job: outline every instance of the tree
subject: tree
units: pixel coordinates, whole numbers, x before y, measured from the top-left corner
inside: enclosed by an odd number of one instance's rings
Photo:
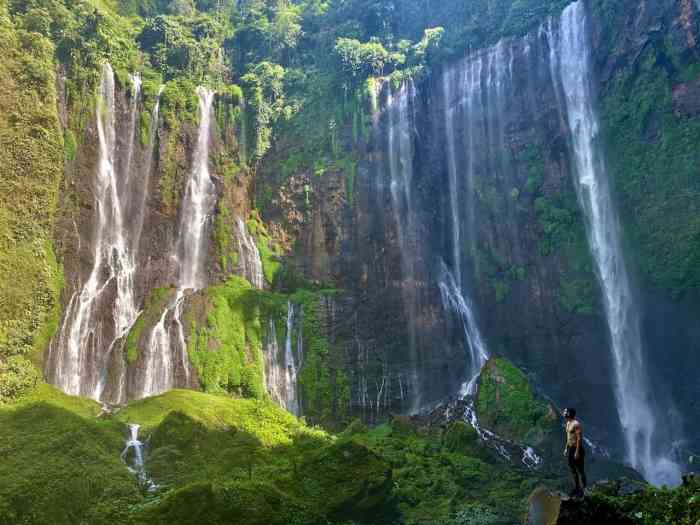
[[[362,43],[355,39],[345,38],[338,38],[334,49],[336,54],[339,58],[343,69],[353,77],[365,78],[370,75],[382,75],[386,66],[396,66],[405,62],[405,55],[396,52],[392,53],[386,50],[382,44],[376,40],[372,40],[366,43]]]

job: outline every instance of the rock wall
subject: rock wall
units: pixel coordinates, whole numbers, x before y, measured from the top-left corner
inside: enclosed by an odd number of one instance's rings
[[[608,445],[618,445],[619,429],[612,387],[609,343],[600,290],[591,261],[573,183],[568,132],[549,68],[548,23],[524,37],[503,40],[493,48],[471,52],[465,59],[433,72],[423,81],[398,87],[384,84],[375,89],[377,112],[369,99],[362,113],[365,124],[360,137],[348,126],[338,132],[353,165],[330,170],[318,178],[310,170],[287,177],[280,169],[290,137],[281,141],[267,159],[256,192],[279,185],[284,189],[264,210],[264,216],[290,239],[296,239],[295,263],[309,278],[330,280],[347,295],[339,324],[352,326],[338,342],[352,377],[352,408],[361,412],[413,411],[455,394],[466,378],[468,366],[461,322],[442,307],[438,289],[442,261],[454,272],[458,261],[491,353],[506,356],[527,372],[540,390],[559,404],[577,406],[592,435]],[[610,103],[644,72],[641,65],[648,50],[674,52],[673,70],[661,55],[645,74],[668,83],[674,105],[660,107],[650,122],[672,118],[691,120],[698,53],[695,36],[700,18],[697,7],[689,2],[611,2],[600,0],[587,3],[591,24],[596,87],[615,198],[620,206],[628,258],[636,272],[644,318],[645,352],[656,397],[671,395],[678,412],[689,414],[699,385],[680,367],[696,366],[698,332],[696,287],[687,283],[680,294],[666,283],[655,283],[640,261],[649,255],[662,256],[657,248],[640,243],[639,224],[616,152],[615,115],[610,113]],[[693,221],[679,216],[673,225],[657,208],[653,227],[670,233],[674,227],[694,238]],[[455,220],[450,161],[458,167],[458,216]],[[693,139],[680,143],[681,154],[694,158],[697,150]],[[649,126],[627,138],[631,144],[645,144]],[[665,194],[678,195],[695,188],[688,179]],[[657,141],[676,139],[659,128]],[[686,255],[696,254],[691,242]],[[696,424],[686,418],[687,430]]]

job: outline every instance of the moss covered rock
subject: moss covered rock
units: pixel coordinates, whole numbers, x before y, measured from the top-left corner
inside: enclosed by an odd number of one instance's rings
[[[480,375],[476,406],[479,419],[482,425],[501,436],[514,441],[535,445],[542,443],[547,435],[553,431],[557,421],[556,413],[552,406],[536,396],[525,374],[504,358],[492,358],[486,364]]]

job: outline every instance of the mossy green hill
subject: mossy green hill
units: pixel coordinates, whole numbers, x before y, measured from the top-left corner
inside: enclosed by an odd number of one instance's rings
[[[112,415],[102,413],[98,403],[66,395],[42,384],[21,402],[0,409],[0,524],[31,524],[180,525],[200,523],[217,524],[428,524],[507,524],[520,522],[526,512],[528,494],[540,483],[557,487],[558,477],[530,471],[504,462],[481,444],[472,428],[460,421],[444,427],[432,427],[403,416],[371,429],[356,421],[338,435],[310,427],[266,399],[257,400],[179,390],[136,402]],[[666,519],[677,517],[683,525],[695,525],[698,497],[685,488],[680,491],[645,489],[641,495],[609,497],[606,502],[637,523],[646,525],[675,523]],[[148,492],[127,469],[120,457],[128,433],[127,422],[141,425],[139,438],[146,443],[146,471],[158,488]]]

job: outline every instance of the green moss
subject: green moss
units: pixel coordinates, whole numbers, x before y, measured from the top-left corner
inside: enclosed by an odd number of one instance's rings
[[[513,523],[519,521],[526,504],[526,496],[532,485],[485,451],[471,428],[461,422],[450,425],[444,434],[436,430],[421,428],[404,420],[398,419],[389,424],[380,425],[363,434],[355,434],[354,439],[364,444],[388,461],[392,468],[393,492],[401,517],[399,522],[409,524],[438,523],[454,523],[455,516],[466,506],[479,504],[497,514],[503,523]]]
[[[542,436],[556,420],[555,414],[547,404],[536,397],[525,375],[504,358],[492,358],[485,366],[480,376],[477,400],[477,409],[481,423],[487,428],[506,438],[520,442],[536,445],[541,441]]]
[[[71,161],[75,160],[77,152],[77,143],[74,133],[69,129],[65,129],[63,134],[64,142],[64,146],[65,158],[67,161]]]
[[[139,114],[139,141],[142,146],[148,146],[150,141],[151,129],[151,118],[150,114],[146,111],[141,111]]]
[[[138,342],[141,336],[145,323],[143,315],[140,315],[130,331],[125,344],[126,359],[129,364],[134,363],[138,358]]]
[[[338,349],[332,347],[325,334],[319,316],[322,296],[333,292],[315,292],[301,290],[291,295],[291,302],[303,306],[303,334],[304,350],[303,365],[299,374],[298,382],[304,415],[311,421],[334,426],[348,421],[350,404],[350,383],[344,368],[343,356]]]
[[[152,289],[147,297],[144,308],[129,332],[124,347],[125,356],[127,363],[131,364],[137,361],[140,347],[144,344],[142,337],[144,333],[144,329],[154,327],[165,308],[166,304],[173,292],[173,288],[162,287]]]
[[[602,101],[602,116],[605,142],[609,150],[608,160],[610,175],[621,209],[625,233],[644,278],[652,286],[665,288],[676,294],[700,287],[700,186],[697,171],[700,158],[700,120],[684,114],[674,104],[673,90],[679,83],[698,76],[696,63],[685,64],[670,42],[655,41],[654,45],[647,46],[635,64],[619,70],[608,86]]]
[[[97,403],[64,395],[44,384],[24,401],[9,408],[0,408],[0,448],[2,456],[0,471],[3,481],[0,485],[0,523],[50,523],[58,525],[71,525],[77,523],[103,524],[126,523],[130,505],[142,500],[134,479],[125,468],[119,457],[124,441],[124,428],[122,424],[94,418],[101,410]]]
[[[250,397],[261,398],[265,395],[263,358],[262,353],[262,334],[259,295],[245,279],[233,275],[226,283],[206,290],[208,300],[206,326],[197,328],[191,337],[188,346],[188,352],[191,362],[197,371],[203,390],[210,392],[232,392]]]
[[[221,199],[219,205],[219,209],[216,218],[214,234],[216,244],[218,249],[220,265],[224,274],[229,275],[236,270],[238,263],[238,253],[232,243],[234,223],[232,214],[225,199]]]
[[[58,118],[54,56],[55,47],[50,40],[38,32],[28,32],[22,29],[21,21],[14,20],[8,15],[6,2],[0,5],[0,46],[3,50],[3,59],[0,64],[0,203],[0,336],[0,360],[3,388],[15,396],[34,381],[24,359],[9,359],[14,356],[25,356],[40,365],[42,351],[53,333],[58,315],[58,297],[62,284],[62,271],[56,262],[50,241],[63,166],[67,151]],[[38,23],[40,12],[32,14],[32,23]]]

